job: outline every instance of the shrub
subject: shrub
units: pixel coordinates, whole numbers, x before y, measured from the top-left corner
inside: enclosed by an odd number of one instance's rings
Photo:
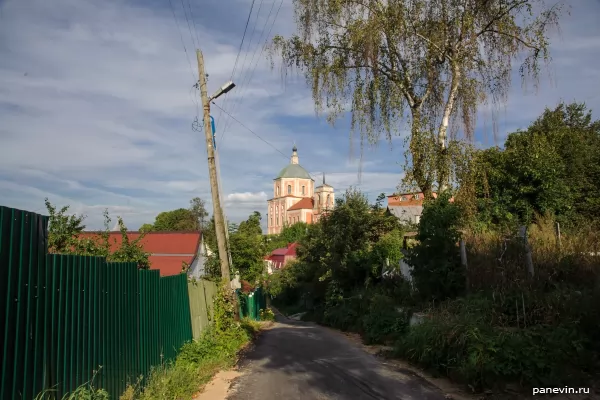
[[[576,323],[560,323],[554,326],[539,324],[523,328],[495,326],[489,323],[499,311],[494,309],[494,302],[482,297],[476,297],[453,302],[450,306],[439,309],[421,324],[410,328],[407,334],[397,341],[395,350],[397,355],[431,370],[447,375],[455,380],[465,382],[479,389],[500,385],[504,382],[518,382],[529,385],[552,385],[573,384],[581,380],[584,376],[581,371],[588,370],[596,360],[588,351],[590,344],[588,337],[583,334]]]
[[[387,343],[388,341],[398,339],[401,334],[405,333],[408,326],[408,312],[403,310],[398,310],[392,298],[381,295],[376,295],[371,299],[369,311],[362,319],[362,326],[363,338],[366,344],[376,344]]]
[[[421,217],[417,238],[418,244],[408,251],[408,263],[414,267],[412,273],[415,285],[420,295],[425,299],[441,300],[459,295],[464,290],[465,274],[460,262],[460,256],[457,245],[460,238],[458,229],[461,218],[461,211],[458,205],[449,201],[451,195],[448,191],[440,195],[437,199],[426,202]]]
[[[260,320],[263,321],[275,321],[275,316],[272,310],[268,308],[266,309],[261,309],[260,312]]]

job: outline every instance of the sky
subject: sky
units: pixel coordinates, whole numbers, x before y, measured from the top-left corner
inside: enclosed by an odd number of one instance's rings
[[[152,221],[159,212],[188,206],[191,199],[200,196],[212,210],[204,134],[191,128],[198,113],[197,72],[195,49],[200,47],[204,54],[210,94],[231,79],[252,0],[100,0],[0,0],[0,205],[44,213],[44,198],[86,216],[87,229],[101,229],[103,209],[122,217],[130,230]],[[233,78],[238,86],[214,102],[227,111],[235,120],[213,106],[210,114],[215,118],[221,189],[226,216],[231,223],[246,219],[254,210],[266,214],[266,199],[273,197],[273,179],[289,162],[292,146],[297,145],[301,164],[320,182],[323,172],[338,196],[351,186],[360,188],[373,202],[379,193],[393,194],[401,180],[404,161],[401,137],[364,148],[361,162],[358,139],[351,140],[349,125],[345,119],[333,127],[315,114],[310,91],[303,77],[293,75],[283,80],[280,69],[271,67],[261,46],[276,34],[290,36],[295,30],[292,1],[256,0]],[[479,147],[501,145],[509,132],[526,128],[546,107],[553,108],[561,101],[585,101],[597,119],[600,106],[600,26],[596,21],[600,11],[599,0],[572,0],[570,14],[562,18],[560,32],[551,33],[552,66],[543,72],[539,91],[522,87],[516,76],[506,105],[499,117],[497,134],[492,133],[490,116],[483,109],[478,118],[475,140]]]

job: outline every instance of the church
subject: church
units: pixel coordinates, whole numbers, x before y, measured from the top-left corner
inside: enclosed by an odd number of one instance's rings
[[[323,183],[315,188],[315,182],[310,175],[299,163],[297,148],[294,144],[290,162],[279,174],[274,180],[273,187],[273,198],[267,200],[268,205],[267,220],[267,234],[279,234],[285,225],[291,225],[298,222],[304,222],[309,224],[317,222],[321,216],[325,214],[334,207],[334,188],[325,183],[325,174],[323,174]]]

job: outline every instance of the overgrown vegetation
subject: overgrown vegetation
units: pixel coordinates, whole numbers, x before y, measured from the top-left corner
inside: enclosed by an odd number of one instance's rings
[[[292,313],[307,311],[305,317],[336,328],[360,333],[366,343],[393,345],[395,355],[478,390],[489,389],[500,390],[518,383],[523,388],[534,386],[589,386],[600,370],[600,324],[600,234],[596,207],[599,197],[597,176],[600,165],[600,125],[581,104],[562,105],[547,111],[526,130],[509,135],[505,148],[475,151],[462,186],[425,201],[414,245],[401,251],[403,227],[385,215],[377,204],[369,206],[359,192],[348,192],[331,213],[318,224],[309,227],[298,248],[298,260],[270,278],[269,290],[280,310]],[[398,275],[381,277],[382,267],[388,262],[393,271],[402,256],[412,267],[410,283]],[[462,240],[466,245],[466,260],[461,260],[459,244]],[[517,228],[526,226],[527,241]],[[533,270],[528,269],[527,254],[531,256]],[[411,317],[420,322],[410,326]]]
[[[152,370],[144,385],[130,385],[125,393],[121,396],[121,400],[153,400],[176,399],[189,399],[220,370],[233,366],[237,360],[238,353],[246,344],[250,342],[260,329],[260,323],[244,319],[238,323],[234,319],[234,306],[231,292],[225,290],[222,284],[214,300],[214,316],[210,328],[204,332],[199,340],[186,343],[181,349],[175,361],[159,366]]]
[[[130,240],[127,234],[127,229],[121,217],[117,218],[118,225],[122,241],[118,244],[116,240],[110,241],[110,227],[111,219],[106,209],[104,213],[104,230],[93,235],[83,236],[85,216],[81,215],[68,214],[69,205],[58,209],[46,198],[45,203],[49,216],[48,249],[50,253],[67,254],[74,254],[88,256],[101,256],[112,262],[136,262],[139,268],[147,269],[150,265],[149,258],[149,253],[145,252],[141,242],[144,238],[144,234],[139,235],[136,239]]]

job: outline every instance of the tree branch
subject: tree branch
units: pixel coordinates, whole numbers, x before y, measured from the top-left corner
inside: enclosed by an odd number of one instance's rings
[[[517,36],[512,34],[499,31],[491,29],[488,30],[483,33],[494,33],[500,35],[506,36],[512,38],[516,40],[525,46],[538,52],[541,50],[540,48],[532,44],[531,44]]]

